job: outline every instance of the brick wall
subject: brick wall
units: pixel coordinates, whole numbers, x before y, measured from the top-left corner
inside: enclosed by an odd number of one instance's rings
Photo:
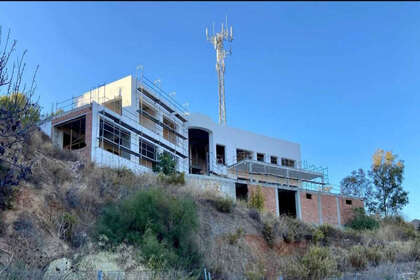
[[[326,223],[332,225],[338,225],[337,204],[336,196],[324,194],[321,195],[322,215],[322,219],[323,223]]]
[[[302,219],[305,222],[310,223],[319,224],[318,202],[318,195],[314,193],[307,193],[312,195],[312,199],[308,199],[306,196],[307,192],[300,192],[301,211]]]
[[[362,200],[352,198],[340,197],[339,198],[340,207],[341,217],[341,221],[344,226],[353,216],[353,209],[356,208],[364,207],[364,204]],[[353,203],[350,205],[346,204],[346,200],[349,200]]]
[[[275,188],[267,187],[263,187],[262,185],[261,189],[264,199],[264,209],[276,215],[278,214],[277,211],[276,197],[277,193]],[[249,196],[252,192],[257,191],[258,185],[248,185],[248,194]]]
[[[83,116],[84,114],[86,117],[86,126],[85,137],[86,147],[76,151],[80,156],[82,160],[90,161],[91,159],[92,136],[92,111],[91,106],[87,106],[89,107],[84,107],[77,110],[72,111],[63,115],[53,119],[51,123],[52,123],[51,128],[51,135],[55,134],[54,133],[54,126],[59,123]]]

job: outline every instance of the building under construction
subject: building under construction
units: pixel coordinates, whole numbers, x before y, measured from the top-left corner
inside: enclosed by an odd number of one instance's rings
[[[327,169],[313,166],[302,161],[300,144],[256,134],[214,122],[208,117],[198,113],[190,114],[168,94],[155,83],[143,76],[137,77],[130,75],[119,80],[100,86],[81,95],[58,104],[56,110],[58,114],[42,128],[59,147],[77,152],[86,160],[94,162],[99,166],[126,167],[138,173],[151,172],[158,159],[158,153],[167,152],[175,159],[177,172],[185,172],[187,182],[203,188],[213,188],[235,199],[247,200],[250,194],[260,186],[265,199],[265,208],[277,215],[289,215],[310,223],[318,224],[327,223],[334,225],[342,225],[351,217],[353,207],[363,207],[363,202],[359,199],[340,195],[329,185]]]

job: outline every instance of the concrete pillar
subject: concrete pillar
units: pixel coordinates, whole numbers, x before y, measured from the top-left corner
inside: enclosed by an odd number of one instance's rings
[[[320,226],[322,223],[323,225],[322,209],[321,195],[319,193],[317,194],[318,200],[318,205],[317,203],[318,207],[319,221]]]
[[[276,193],[275,197],[276,201],[276,215],[279,216],[280,216],[279,209],[278,193],[278,190],[280,189],[276,188],[275,187]]]
[[[297,218],[300,220],[302,220],[301,203],[300,194],[300,190],[297,190],[295,193],[296,209],[297,214]]]
[[[338,225],[341,226],[342,226],[341,219],[340,204],[339,198],[336,196],[337,212],[337,217]]]

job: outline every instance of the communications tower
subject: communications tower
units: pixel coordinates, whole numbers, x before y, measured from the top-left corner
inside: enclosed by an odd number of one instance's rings
[[[213,23],[212,33],[210,36],[207,27],[206,30],[206,38],[214,47],[216,51],[216,69],[218,76],[218,84],[219,106],[219,124],[224,125],[226,124],[226,114],[225,95],[224,84],[225,62],[225,58],[227,55],[231,55],[231,48],[227,49],[225,48],[224,43],[225,41],[229,42],[233,42],[233,30],[231,25],[228,29],[227,18],[226,16],[226,22],[221,24],[221,32],[215,33]]]

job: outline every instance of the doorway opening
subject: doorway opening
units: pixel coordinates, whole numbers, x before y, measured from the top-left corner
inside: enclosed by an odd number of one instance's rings
[[[82,115],[82,117],[65,122],[54,127],[54,134],[56,144],[61,148],[71,150],[77,150],[86,147],[86,117]]]
[[[296,218],[296,191],[278,189],[278,197],[279,211],[279,215],[285,215],[290,216],[294,218]]]
[[[189,149],[189,172],[192,174],[198,174],[205,175],[209,173],[209,134],[207,131],[200,129],[188,129]]]
[[[236,193],[236,199],[238,200],[242,200],[247,202],[248,200],[248,185],[246,184],[239,183],[235,183]]]

